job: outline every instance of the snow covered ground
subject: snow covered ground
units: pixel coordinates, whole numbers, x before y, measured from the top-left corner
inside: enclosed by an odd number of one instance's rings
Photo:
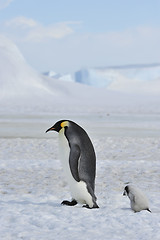
[[[8,240],[13,239],[46,239],[50,240],[55,239],[122,239],[158,239],[160,235],[160,168],[160,137],[157,133],[160,129],[159,119],[154,116],[152,118],[136,119],[119,116],[108,116],[102,120],[102,115],[99,121],[93,121],[93,118],[88,116],[83,117],[73,116],[73,120],[78,121],[88,132],[93,142],[97,156],[97,166],[96,193],[100,208],[91,210],[83,208],[79,205],[73,207],[61,206],[60,202],[65,199],[70,199],[70,195],[67,184],[64,178],[58,154],[58,138],[57,133],[44,133],[47,128],[54,123],[54,115],[52,124],[52,117],[42,119],[37,123],[29,121],[27,117],[22,126],[28,131],[20,131],[22,128],[13,128],[13,123],[9,122],[0,139],[0,218],[1,225],[0,230],[0,239]],[[130,209],[130,203],[127,197],[122,196],[124,185],[129,182],[133,183],[145,192],[149,200],[152,213],[145,211],[138,213],[133,213]],[[57,120],[62,116],[56,116]],[[11,132],[9,137],[8,129]],[[112,120],[106,120],[112,117]],[[35,132],[33,130],[36,125]]]

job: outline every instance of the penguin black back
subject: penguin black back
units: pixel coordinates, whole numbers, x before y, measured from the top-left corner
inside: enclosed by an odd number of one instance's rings
[[[88,135],[84,129],[75,123],[71,121],[67,121],[69,122],[69,126],[65,128],[65,134],[68,141],[71,149],[74,146],[78,146],[80,151],[80,155],[79,170],[79,177],[80,179],[85,181],[89,181],[92,186],[92,187],[94,191],[94,183],[96,168],[96,157],[93,145]]]

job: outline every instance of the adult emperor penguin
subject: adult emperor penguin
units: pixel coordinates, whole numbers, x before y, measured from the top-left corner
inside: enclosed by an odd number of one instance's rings
[[[69,120],[61,120],[57,122],[56,121],[55,125],[48,129],[46,132],[51,131],[57,131],[59,134],[59,144],[60,156],[62,161],[62,165],[70,188],[72,199],[71,201],[64,200],[61,204],[66,205],[73,206],[78,203],[85,204],[82,206],[89,208],[98,208],[96,201],[96,197],[94,192],[95,188],[96,161],[96,157],[95,153],[94,148],[90,139],[85,130],[74,122]]]
[[[143,192],[139,189],[132,185],[128,185],[124,188],[124,192],[123,195],[127,195],[129,197],[130,201],[131,209],[135,212],[140,212],[142,210],[146,210],[150,212],[151,212],[149,208],[148,200],[147,199]]]

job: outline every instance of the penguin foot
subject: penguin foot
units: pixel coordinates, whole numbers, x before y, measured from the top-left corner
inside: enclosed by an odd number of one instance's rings
[[[92,208],[88,206],[90,205],[87,204],[82,206],[89,209],[98,208],[100,207],[97,205],[97,204],[92,207]]]
[[[88,204],[84,205],[82,207],[86,208],[91,209]]]
[[[65,200],[60,204],[70,206],[75,206],[77,203],[77,201],[73,199],[74,200],[70,201]]]

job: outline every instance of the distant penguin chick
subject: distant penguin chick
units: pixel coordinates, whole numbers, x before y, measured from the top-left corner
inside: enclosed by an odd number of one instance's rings
[[[96,161],[96,157],[94,149],[91,141],[88,135],[84,129],[75,123],[69,120],[60,120],[52,127],[45,132],[51,131],[55,131],[59,133],[59,145],[60,155],[62,163],[63,168],[70,188],[72,199],[71,201],[65,200],[61,203],[64,205],[73,206],[79,203],[84,204],[84,207],[91,208],[98,208],[96,201],[96,197],[94,192],[95,188]]]
[[[139,189],[132,185],[127,185],[124,189],[123,195],[127,195],[130,200],[131,209],[135,212],[139,212],[143,210],[146,210],[150,212],[152,211],[149,209],[149,204],[147,199],[143,192]]]

